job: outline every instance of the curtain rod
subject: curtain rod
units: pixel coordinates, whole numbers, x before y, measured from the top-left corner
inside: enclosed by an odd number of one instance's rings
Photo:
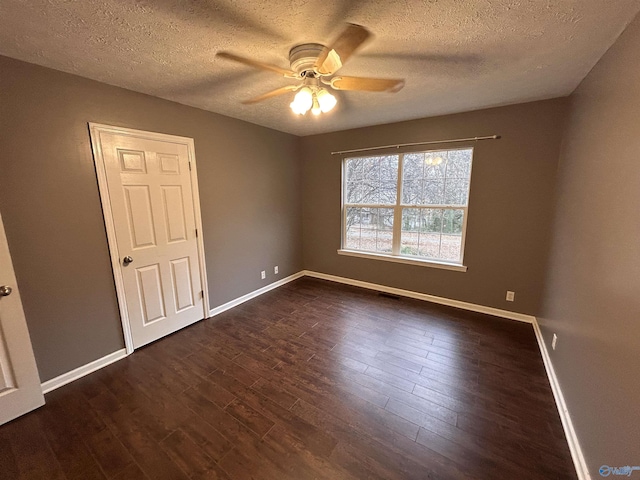
[[[398,144],[373,147],[331,152],[331,155],[335,155],[360,152],[394,148],[399,148],[411,146],[415,146],[435,144],[452,143],[475,141],[500,139],[501,135],[494,135],[490,136],[473,137],[456,139],[438,141],[434,141],[411,143]]]

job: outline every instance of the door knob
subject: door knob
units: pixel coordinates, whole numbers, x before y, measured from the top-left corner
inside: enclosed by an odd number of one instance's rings
[[[125,256],[123,260],[123,265],[126,266],[131,263],[133,262],[133,258],[130,256]]]
[[[2,286],[0,286],[0,296],[8,296],[12,293],[12,289],[10,286],[4,285]]]

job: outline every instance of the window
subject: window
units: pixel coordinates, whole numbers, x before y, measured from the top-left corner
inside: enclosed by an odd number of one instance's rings
[[[473,148],[457,149],[349,158],[343,161],[343,236],[341,253],[347,254],[361,252],[397,259],[409,259],[462,266]]]

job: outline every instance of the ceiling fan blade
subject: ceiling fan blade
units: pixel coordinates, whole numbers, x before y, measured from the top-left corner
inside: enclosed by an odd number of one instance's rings
[[[217,53],[216,56],[229,60],[237,62],[255,68],[274,72],[283,76],[288,77],[295,78],[296,74],[292,70],[285,69],[275,65],[265,63],[244,57],[239,56],[231,53],[222,51]]]
[[[376,92],[382,92],[395,93],[402,89],[405,83],[404,79],[384,79],[378,78],[356,77],[338,76],[331,79],[330,85],[337,90],[348,90]]]
[[[285,94],[289,92],[297,90],[301,86],[297,85],[288,85],[275,90],[274,90],[253,98],[242,102],[243,104],[248,105],[254,104],[273,97]]]
[[[330,47],[325,48],[316,61],[315,67],[318,72],[324,75],[331,75],[341,68],[348,59],[372,34],[364,27],[354,24],[348,24],[347,26]]]

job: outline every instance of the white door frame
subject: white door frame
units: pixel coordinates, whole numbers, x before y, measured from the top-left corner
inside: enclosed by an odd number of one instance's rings
[[[100,139],[101,133],[107,133],[144,139],[175,143],[186,146],[188,150],[192,188],[192,197],[197,235],[196,239],[198,251],[200,275],[203,293],[203,318],[208,318],[210,309],[209,302],[209,292],[207,279],[201,215],[197,175],[194,140],[190,138],[144,131],[89,122],[89,127],[94,161],[96,169],[100,195],[105,223],[109,249],[124,337],[127,354],[133,353],[134,347],[126,301],[123,278],[120,266],[120,255],[118,251],[113,215],[107,182],[105,164]]]

